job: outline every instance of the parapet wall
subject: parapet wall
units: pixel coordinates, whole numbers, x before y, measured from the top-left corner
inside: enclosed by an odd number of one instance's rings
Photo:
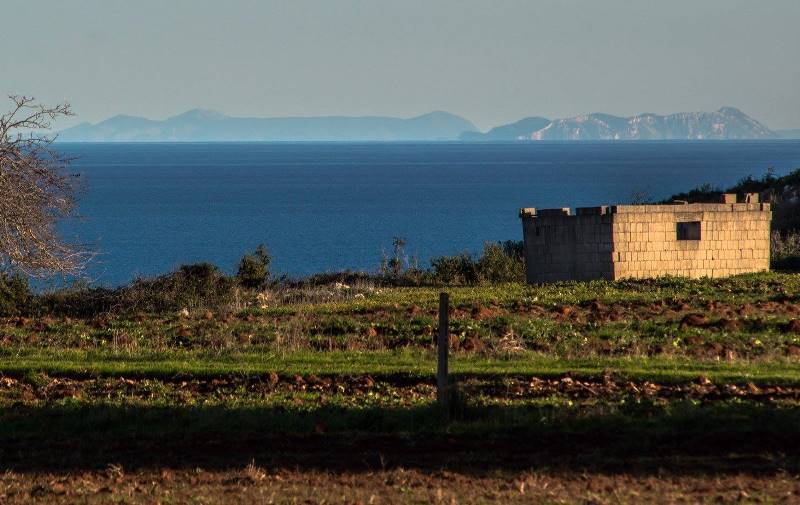
[[[735,195],[725,195],[724,200],[729,203],[711,204],[628,205],[577,208],[574,216],[569,209],[521,209],[528,283],[536,283],[563,280],[604,278],[609,279],[655,277],[665,275],[693,277],[718,277],[769,269],[771,211],[768,204],[759,204],[753,195],[747,195],[745,203],[736,203]]]
[[[577,215],[571,215],[570,209],[548,209],[537,211],[533,209],[522,209],[521,214],[523,225],[524,248],[528,283],[550,282],[562,280],[585,280],[599,278],[613,278],[613,266],[611,261],[613,228],[612,215],[608,213],[608,206],[589,209],[577,209]]]

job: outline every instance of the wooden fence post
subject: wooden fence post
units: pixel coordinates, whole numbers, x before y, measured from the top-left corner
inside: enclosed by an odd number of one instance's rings
[[[439,404],[445,411],[449,413],[449,388],[448,365],[449,335],[449,298],[447,293],[441,292],[439,299],[439,324],[437,342],[438,351],[437,374],[437,397]]]

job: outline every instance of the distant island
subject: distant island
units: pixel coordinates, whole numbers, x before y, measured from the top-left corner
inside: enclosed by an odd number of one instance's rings
[[[131,116],[119,115],[96,124],[84,123],[60,132],[57,140],[64,142],[196,142],[219,141],[420,141],[457,140],[462,133],[476,131],[476,127],[468,120],[450,113],[438,111],[407,119],[377,116],[352,117],[342,116],[261,118],[230,117],[217,112],[200,109],[196,109],[161,121]]]
[[[119,115],[95,124],[85,123],[60,131],[58,140],[64,142],[192,142],[233,141],[529,141],[664,140],[727,140],[800,138],[800,130],[773,131],[735,107],[724,107],[714,112],[693,112],[662,115],[647,113],[626,117],[600,113],[585,114],[565,119],[550,119],[542,117],[530,117],[481,132],[468,119],[446,112],[438,111],[407,119],[382,116],[364,116],[360,117],[336,116],[263,118],[233,117],[209,110],[197,109],[163,120],[155,120],[132,116]]]
[[[722,140],[769,139],[782,137],[735,107],[724,107],[714,112],[695,112],[661,115],[646,113],[630,117],[621,117],[600,113],[585,114],[565,119],[550,120],[542,117],[532,117],[510,124],[497,127],[485,133],[473,132],[466,132],[461,135],[460,139],[471,141],[530,140],[554,140],[558,141],[573,140],[695,140],[715,139]]]

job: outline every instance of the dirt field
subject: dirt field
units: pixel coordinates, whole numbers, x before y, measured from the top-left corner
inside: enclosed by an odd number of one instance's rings
[[[432,337],[436,329],[436,290],[422,288],[377,290],[331,287],[332,300],[279,302],[231,313],[194,312],[67,317],[55,314],[0,320],[0,503],[800,503],[800,321],[800,277],[770,274],[714,281],[663,280],[619,283],[570,283],[535,288],[518,286],[452,289],[451,364],[458,393],[449,414],[436,406]]]
[[[128,471],[116,465],[101,471],[66,474],[19,474],[11,472],[0,477],[0,495],[5,503],[29,503],[34,500],[49,503],[341,503],[366,504],[409,503],[570,503],[593,504],[642,503],[665,504],[692,503],[797,503],[800,496],[800,483],[796,478],[781,474],[764,476],[748,474],[713,476],[611,474],[555,472],[528,472],[499,475],[479,475],[442,471],[425,472],[403,469],[340,473],[313,471],[273,471],[253,464],[237,469],[216,471],[199,468],[190,470]]]

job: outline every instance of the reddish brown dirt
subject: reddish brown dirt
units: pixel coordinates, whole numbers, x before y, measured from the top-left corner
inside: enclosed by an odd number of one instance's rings
[[[340,473],[309,471],[274,470],[254,463],[236,469],[216,471],[199,468],[188,470],[163,469],[128,472],[124,467],[113,465],[102,471],[57,474],[47,473],[25,474],[10,472],[0,476],[0,502],[7,504],[50,503],[64,504],[71,503],[103,504],[108,503],[149,504],[154,503],[339,503],[358,504],[437,503],[445,504],[494,503],[661,504],[692,503],[776,503],[791,504],[800,502],[800,481],[795,476],[783,474],[768,476],[734,475],[713,478],[665,474],[656,476],[616,475],[561,472],[514,472],[490,475],[469,475],[445,471],[425,472],[401,469]]]
[[[679,433],[665,441],[639,440],[617,450],[618,434],[600,431],[554,435],[524,432],[496,438],[452,434],[424,436],[325,434],[324,426],[315,434],[298,436],[263,433],[226,433],[217,426],[208,433],[179,438],[132,439],[121,435],[96,446],[71,438],[45,442],[9,440],[0,447],[7,471],[0,476],[0,503],[251,503],[255,502],[344,503],[624,503],[800,503],[800,484],[782,457],[796,458],[797,434],[742,439],[736,432],[686,442]],[[690,384],[676,385],[619,381],[610,374],[596,379],[518,377],[505,380],[466,380],[461,384],[467,392],[512,398],[559,395],[587,402],[618,397],[715,399],[733,397],[767,401],[800,398],[800,388],[718,384],[702,376]],[[201,395],[244,387],[251,392],[295,391],[344,392],[357,397],[390,387],[401,397],[434,394],[431,384],[403,378],[284,376],[271,374],[257,379],[225,378],[209,380],[180,380],[164,383],[168,394]],[[143,381],[128,379],[87,379],[53,378],[38,387],[9,377],[0,379],[0,395],[13,391],[27,395],[24,400],[47,403],[65,397],[103,396],[115,391],[130,397],[150,395]],[[26,415],[24,409],[10,410],[8,416]],[[606,456],[586,463],[595,452]],[[656,443],[657,453],[644,446]]]
[[[758,386],[750,382],[716,384],[701,375],[691,383],[681,384],[618,380],[611,373],[601,377],[584,379],[574,378],[568,375],[558,378],[546,378],[521,376],[499,379],[462,377],[458,386],[468,395],[487,395],[500,398],[539,398],[555,396],[564,396],[574,399],[594,398],[612,400],[627,396],[646,397],[653,399],[688,399],[712,400],[734,398],[765,401],[786,400],[800,400],[800,386]],[[434,382],[402,375],[374,378],[368,375],[340,376],[280,376],[274,373],[252,378],[235,377],[208,379],[177,379],[165,381],[163,394],[180,393],[194,395],[205,395],[211,393],[229,394],[241,387],[251,393],[265,394],[275,392],[310,391],[326,394],[344,394],[355,397],[390,388],[396,398],[435,397]],[[120,378],[112,379],[53,377],[37,386],[15,377],[0,377],[0,397],[50,401],[66,398],[103,398],[113,394],[148,399],[152,397],[152,380]]]

